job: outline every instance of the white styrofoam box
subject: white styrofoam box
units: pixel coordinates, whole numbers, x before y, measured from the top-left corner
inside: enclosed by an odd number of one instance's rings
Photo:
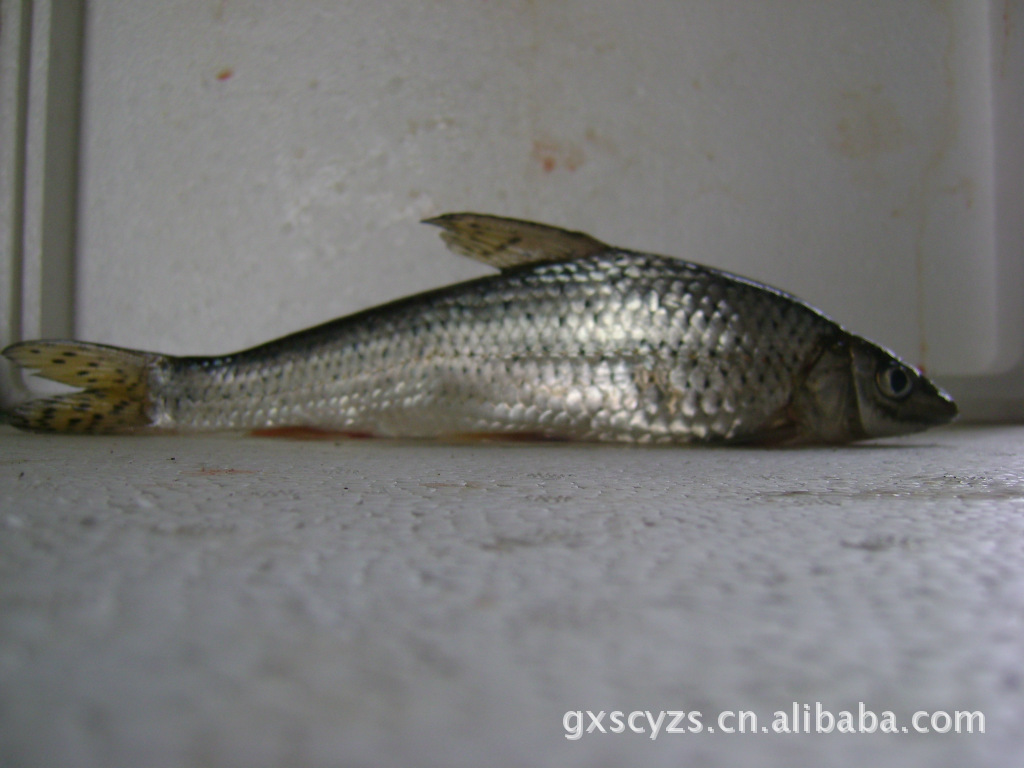
[[[405,294],[482,274],[486,268],[449,254],[419,219],[451,210],[474,210],[539,220],[585,231],[614,244],[679,256],[731,270],[783,287],[940,377],[963,382],[1021,368],[1024,236],[1016,215],[1022,196],[1021,1],[751,3],[745,0],[501,2],[460,2],[304,0],[300,2],[165,0],[129,4],[99,1],[88,4],[77,264],[76,336],[176,353],[223,353]]]
[[[524,768],[618,766],[736,768],[806,766],[893,768],[1019,768],[1024,747],[1021,638],[1024,613],[1024,427],[945,429],[871,450],[854,447],[782,451],[665,450],[650,447],[257,440],[218,436],[78,439],[0,431],[0,707],[4,714],[0,743],[5,766],[206,766],[210,768],[381,766]],[[701,711],[708,727],[721,710],[755,711],[763,726],[795,701],[831,710],[892,711],[903,726],[915,711],[980,712],[986,729],[945,734],[715,733],[592,733],[566,740],[562,717],[567,710]]]

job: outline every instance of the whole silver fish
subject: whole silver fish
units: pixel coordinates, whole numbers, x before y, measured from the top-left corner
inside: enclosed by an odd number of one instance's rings
[[[500,273],[385,304],[238,353],[215,357],[175,357],[71,341],[21,342],[2,351],[17,366],[78,389],[65,394],[30,398],[9,408],[8,421],[24,429],[91,432],[321,429],[358,435],[429,438],[496,436],[602,441],[687,443],[812,442],[835,443],[914,432],[953,420],[958,410],[948,395],[885,349],[852,334],[809,305],[781,291],[718,270],[680,260],[608,246],[588,236],[533,223],[476,214],[451,214],[427,221],[444,229],[443,237],[452,249],[500,268]]]

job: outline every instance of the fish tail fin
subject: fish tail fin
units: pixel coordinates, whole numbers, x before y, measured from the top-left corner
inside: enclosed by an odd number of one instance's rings
[[[53,432],[108,433],[133,431],[150,425],[149,402],[149,370],[161,356],[116,347],[73,341],[27,341],[9,346],[1,352],[17,369],[32,373],[33,377],[74,388],[70,391],[43,393],[39,382],[26,381],[29,397],[6,408],[6,421],[22,429]]]

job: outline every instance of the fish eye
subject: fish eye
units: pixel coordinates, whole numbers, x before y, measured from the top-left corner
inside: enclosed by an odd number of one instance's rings
[[[886,397],[896,400],[904,399],[910,394],[913,388],[913,377],[910,371],[902,365],[892,364],[879,368],[876,377],[876,382],[879,389]]]

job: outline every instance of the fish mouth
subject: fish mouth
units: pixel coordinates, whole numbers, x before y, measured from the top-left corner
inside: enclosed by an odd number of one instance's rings
[[[927,381],[930,396],[926,402],[922,404],[920,416],[922,421],[931,425],[940,425],[950,423],[959,417],[959,409],[955,401],[947,392]]]

